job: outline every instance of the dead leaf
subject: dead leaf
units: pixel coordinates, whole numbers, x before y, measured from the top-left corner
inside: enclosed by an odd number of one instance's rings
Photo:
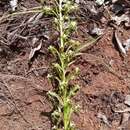
[[[112,0],[112,3],[115,3],[119,0]]]
[[[112,20],[116,22],[115,23],[119,26],[122,22],[125,22],[125,25],[129,24],[130,20],[128,16],[129,15],[124,14],[120,16],[116,16],[112,17]]]
[[[75,1],[78,5],[80,2],[80,0],[75,0]]]
[[[94,27],[91,31],[90,33],[93,35],[95,35],[99,36],[104,34],[103,30],[104,32],[104,29],[101,29],[97,27]]]
[[[10,5],[12,9],[12,11],[15,11],[18,5],[18,0],[10,0]]]
[[[100,5],[104,4],[105,0],[96,0],[96,2],[99,6]]]
[[[127,106],[123,103],[118,103],[120,104],[116,104],[116,105],[112,107],[112,110],[116,113],[121,113],[130,112],[130,107]]]
[[[31,50],[30,54],[29,55],[29,61],[33,58],[36,52],[40,50],[42,46],[42,41],[38,46],[32,49]]]
[[[95,7],[95,3],[92,1],[85,1],[83,2],[84,6],[85,10],[86,9],[94,15],[98,14],[98,11]]]
[[[130,95],[126,95],[125,100],[125,102],[124,102],[126,105],[130,106]]]
[[[130,47],[130,39],[128,39],[122,44],[125,45],[125,50],[128,51]]]
[[[123,44],[118,36],[118,34],[116,30],[114,34],[115,36],[115,37],[119,50],[121,53],[122,54],[126,55],[126,51],[124,47],[123,48]]]
[[[38,22],[41,17],[42,19],[43,13],[38,13],[34,15],[26,22],[28,23],[32,23],[33,25],[31,26],[33,26]]]
[[[123,113],[123,115],[122,124],[128,121],[130,116],[130,113]]]
[[[130,113],[128,111],[127,113],[123,113],[122,117],[121,121],[122,119],[121,124],[118,128],[120,130],[124,130],[125,129],[126,130],[128,126],[130,115]]]
[[[119,113],[121,113],[130,112],[130,108],[125,108],[121,110],[114,110],[114,112]]]
[[[105,114],[100,113],[99,112],[97,116],[100,120],[104,121],[102,122],[104,123],[108,126],[111,127],[111,125],[108,120]]]

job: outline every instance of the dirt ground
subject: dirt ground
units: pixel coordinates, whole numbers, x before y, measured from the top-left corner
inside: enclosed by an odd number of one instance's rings
[[[53,107],[47,96],[47,92],[52,89],[51,83],[48,81],[47,76],[49,72],[50,63],[53,61],[53,57],[48,53],[48,46],[56,42],[58,35],[52,26],[53,21],[51,17],[43,16],[36,21],[33,17],[35,13],[17,15],[0,21],[0,130],[51,130],[52,124],[50,116]],[[72,119],[76,125],[77,130],[130,130],[130,109],[128,105],[124,105],[125,97],[130,94],[130,51],[127,52],[127,56],[122,55],[116,46],[114,40],[114,32],[115,28],[123,31],[120,33],[122,41],[128,39],[130,35],[130,30],[125,28],[124,25],[118,26],[117,25],[111,26],[109,23],[109,18],[105,10],[101,7],[97,9],[99,12],[103,12],[100,17],[98,14],[97,17],[89,12],[89,5],[92,5],[91,1],[86,0],[86,4],[80,4],[80,11],[75,14],[78,22],[78,30],[72,37],[86,44],[89,38],[96,37],[89,33],[95,24],[104,29],[104,33],[100,39],[96,43],[91,45],[85,49],[83,55],[77,59],[74,65],[80,67],[80,73],[75,82],[80,85],[81,88],[77,95],[73,98],[75,104],[79,104],[80,108],[79,113],[75,113]],[[36,0],[21,0],[18,6],[18,10],[23,10],[35,7],[40,5]],[[11,9],[8,2],[0,3],[0,17],[9,13]],[[41,42],[42,44],[41,50],[37,51],[31,60],[29,59],[31,50],[40,44]],[[37,40],[35,45],[33,42]]]

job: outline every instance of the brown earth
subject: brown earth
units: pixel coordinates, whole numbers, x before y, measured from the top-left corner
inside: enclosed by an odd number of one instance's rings
[[[49,72],[49,66],[53,59],[49,53],[47,49],[50,44],[56,42],[57,33],[52,28],[52,18],[46,17],[43,16],[39,21],[34,24],[33,22],[26,22],[35,14],[27,14],[25,15],[19,15],[15,17],[7,19],[1,22],[0,23],[0,130],[51,130],[52,125],[51,121],[50,116],[52,109],[52,105],[47,96],[47,91],[51,90],[52,88],[51,84],[48,82],[47,75]],[[81,86],[80,92],[74,97],[74,102],[80,106],[80,112],[73,115],[73,120],[79,130],[116,130],[120,128],[122,130],[130,130],[129,121],[122,127],[122,123],[121,123],[124,113],[119,113],[114,111],[114,110],[118,104],[123,104],[126,95],[130,93],[130,51],[126,57],[122,57],[119,52],[113,43],[113,28],[108,26],[109,27],[105,27],[105,33],[101,39],[97,42],[89,47],[85,50],[83,55],[77,59],[74,65],[79,67],[81,71],[78,77],[75,82]],[[84,20],[79,20],[78,31],[73,37],[83,42],[85,42],[89,35],[86,30],[91,26],[89,20],[83,19]],[[37,45],[42,43],[42,47],[40,51],[36,53],[33,59],[29,63],[29,55],[32,47],[34,49],[33,42],[34,38],[38,38]],[[22,1],[19,5],[18,9],[29,8],[39,6],[39,3],[34,0],[27,1]],[[7,5],[3,4],[0,9],[0,14],[1,16],[10,9]],[[129,38],[130,31],[123,29],[123,38],[125,39]],[[99,112],[107,118],[110,126],[104,120],[99,118]],[[101,26],[107,26],[105,23]]]

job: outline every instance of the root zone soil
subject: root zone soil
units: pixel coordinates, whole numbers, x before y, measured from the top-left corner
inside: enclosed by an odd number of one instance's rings
[[[7,19],[1,22],[0,23],[0,130],[51,130],[52,126],[51,118],[50,117],[53,107],[46,94],[49,90],[53,89],[47,78],[47,74],[49,73],[49,68],[50,64],[53,60],[53,58],[48,51],[48,46],[51,44],[56,44],[57,42],[58,33],[52,28],[52,18],[43,16],[37,21],[33,19],[30,23],[29,20],[36,14],[26,14]],[[74,97],[73,101],[81,106],[79,113],[75,113],[72,119],[76,125],[77,129],[82,130],[114,130],[121,129],[130,130],[129,122],[129,118],[126,122],[122,122],[123,119],[128,112],[124,113],[116,112],[119,106],[123,106],[125,96],[129,94],[130,84],[130,52],[128,52],[127,57],[122,57],[116,48],[113,43],[113,28],[104,23],[100,23],[100,26],[105,27],[105,32],[102,38],[85,50],[83,55],[77,59],[74,65],[79,67],[81,71],[75,82],[80,85],[81,88],[79,93]],[[82,42],[86,42],[90,37],[89,32],[94,23],[98,22],[87,18],[88,14],[83,13],[82,7],[78,14],[76,14],[78,21],[78,30],[72,37]],[[22,9],[35,7],[40,5],[37,1],[33,0],[21,1],[18,8]],[[41,42],[42,44],[41,50],[36,53],[29,63],[30,50],[39,45]],[[0,3],[0,14],[1,16],[9,10],[8,3]],[[123,36],[124,39],[129,39],[130,31],[122,28]],[[36,39],[36,44],[33,44]]]

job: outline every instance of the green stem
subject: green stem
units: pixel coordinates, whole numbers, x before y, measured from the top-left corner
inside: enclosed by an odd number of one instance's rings
[[[61,51],[65,50],[63,49],[64,47],[63,34],[63,22],[62,9],[62,4],[63,0],[60,0],[59,3],[59,21],[60,35],[60,45]]]
[[[66,70],[65,66],[65,62],[63,58],[61,58],[61,65],[63,69],[62,77],[62,81],[60,81],[64,84],[63,87],[63,93],[62,91],[63,95],[63,118],[64,126],[64,130],[68,130],[68,122],[70,122],[70,119],[67,117],[70,117],[70,115],[68,111],[68,107],[67,94],[67,90],[68,84],[64,83],[66,82],[66,76],[65,74]],[[59,22],[60,36],[60,47],[61,55],[63,55],[64,51],[64,45],[63,34],[64,36],[63,29],[63,24],[64,24],[62,12],[62,4],[63,0],[59,0]]]

